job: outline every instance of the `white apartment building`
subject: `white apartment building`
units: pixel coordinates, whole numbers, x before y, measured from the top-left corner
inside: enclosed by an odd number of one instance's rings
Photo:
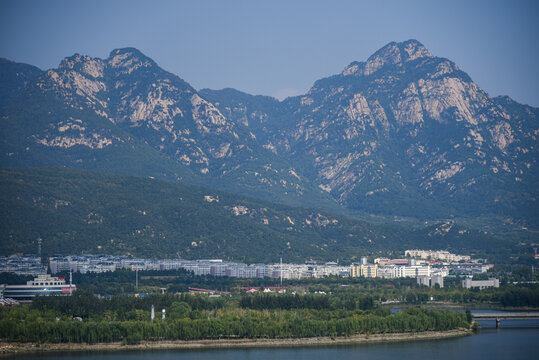
[[[390,265],[388,266],[382,266],[378,267],[377,272],[377,277],[386,278],[392,278],[411,277],[416,278],[419,276],[431,276],[432,270],[430,265],[424,265],[402,266]]]
[[[487,280],[472,280],[472,278],[467,278],[463,280],[462,281],[462,287],[469,289],[472,288],[478,288],[481,290],[485,288],[493,287],[498,288],[499,286],[499,280],[495,278],[490,278]]]
[[[422,250],[417,249],[413,250],[405,250],[405,256],[415,257],[416,258],[438,260],[449,262],[470,261],[471,257],[466,255],[459,255],[453,254],[447,251],[443,251],[441,250],[437,251],[431,250]]]

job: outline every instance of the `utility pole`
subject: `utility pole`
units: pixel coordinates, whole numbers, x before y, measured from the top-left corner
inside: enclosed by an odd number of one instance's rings
[[[38,248],[38,255],[40,260],[40,264],[43,264],[42,257],[42,238],[40,237],[39,236],[37,240]]]
[[[282,261],[282,256],[280,259],[280,284],[282,288],[283,282],[283,276]]]
[[[72,271],[70,267],[70,278],[69,282],[70,280],[69,290],[70,296],[72,293]]]
[[[136,272],[136,287],[138,290],[138,267],[135,268]]]

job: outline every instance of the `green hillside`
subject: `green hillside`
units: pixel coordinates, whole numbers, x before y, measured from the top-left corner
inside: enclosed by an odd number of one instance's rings
[[[79,253],[131,254],[146,257],[219,258],[250,262],[271,262],[283,257],[283,261],[301,262],[307,259],[354,261],[365,255],[388,254],[388,250],[401,251],[408,247],[425,246],[432,248],[449,248],[470,252],[493,245],[501,249],[510,246],[508,242],[468,230],[464,231],[454,226],[436,232],[436,227],[406,230],[397,226],[372,225],[361,221],[306,208],[295,208],[194,186],[150,179],[57,168],[9,169],[0,169],[0,254],[7,255],[18,252],[31,253],[36,249],[35,238],[42,237],[45,255]]]

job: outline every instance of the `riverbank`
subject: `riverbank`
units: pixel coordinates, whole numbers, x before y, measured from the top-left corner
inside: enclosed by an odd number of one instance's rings
[[[185,349],[236,348],[269,347],[321,346],[336,345],[410,341],[429,340],[449,338],[471,335],[471,330],[462,328],[446,331],[433,331],[409,333],[399,333],[364,335],[355,335],[348,337],[337,337],[270,339],[220,339],[216,340],[168,341],[144,342],[134,345],[128,345],[120,343],[104,343],[96,344],[74,343],[48,344],[22,343],[14,343],[0,342],[0,356],[6,356],[25,353],[46,353],[80,351],[131,351],[166,349]]]

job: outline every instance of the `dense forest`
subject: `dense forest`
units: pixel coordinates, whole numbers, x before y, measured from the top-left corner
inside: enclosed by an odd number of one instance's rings
[[[531,251],[517,246],[517,239],[507,240],[468,229],[451,222],[434,223],[413,228],[396,224],[372,224],[347,215],[338,215],[314,209],[285,206],[247,197],[195,186],[158,180],[65,169],[36,168],[32,169],[0,169],[0,253],[6,255],[17,253],[33,253],[37,250],[36,238],[43,238],[43,255],[83,253],[128,254],[145,257],[198,259],[205,258],[221,258],[249,263],[278,261],[281,256],[285,262],[302,262],[310,258],[325,261],[353,262],[366,255],[400,256],[406,248],[436,248],[468,253],[476,257],[489,257],[498,263],[509,260],[508,254],[522,255]]]
[[[244,295],[240,297],[224,297],[212,298],[205,295],[157,295],[139,298],[126,296],[107,298],[97,298],[86,292],[79,291],[70,297],[39,297],[29,305],[0,309],[0,338],[12,341],[46,343],[74,342],[80,343],[122,342],[131,344],[143,341],[236,338],[290,338],[332,336],[350,336],[356,334],[372,334],[402,332],[439,331],[470,327],[465,313],[415,308],[403,310],[395,314],[388,309],[372,308],[372,303],[362,299],[348,300],[344,308],[335,308],[339,302],[333,301],[326,295]],[[150,317],[150,309],[154,304],[158,317],[152,321]],[[160,309],[166,309],[166,320],[159,319]]]

